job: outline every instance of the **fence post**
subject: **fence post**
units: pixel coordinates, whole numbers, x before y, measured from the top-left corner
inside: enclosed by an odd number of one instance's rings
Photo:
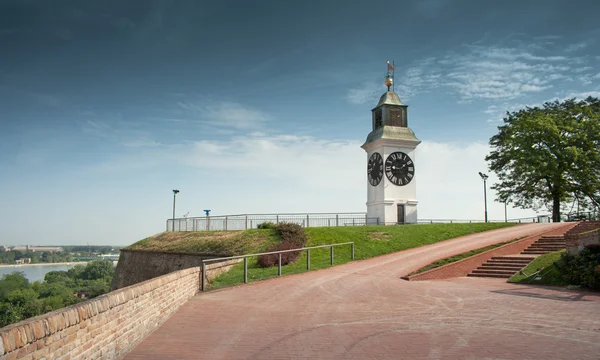
[[[334,263],[334,246],[331,246],[330,249],[330,262],[332,266]]]
[[[336,227],[339,226],[339,216],[340,215],[336,214]]]
[[[227,232],[228,228],[228,216],[226,216],[225,219],[225,229]]]
[[[169,229],[169,220],[167,220],[166,223],[166,230],[168,233]]]
[[[247,257],[244,257],[244,283],[247,283],[248,281],[248,275],[247,277],[248,273],[247,262]]]
[[[378,216],[377,221],[377,225],[380,225],[380,221]]]
[[[310,270],[310,249],[307,249],[307,270]]]
[[[245,223],[245,228],[247,231],[248,227],[248,217],[246,214]]]
[[[368,225],[368,214],[365,214],[365,226]]]
[[[351,259],[354,260],[355,258],[355,247],[354,243],[351,243]]]
[[[279,221],[279,215],[276,215],[276,222],[278,225]]]
[[[282,258],[281,253],[278,253],[278,276],[281,276],[282,274]]]
[[[197,219],[193,218],[193,222],[192,227],[193,231],[197,231],[196,230]]]
[[[202,262],[202,275],[201,273],[202,279],[201,284],[202,292],[206,291],[205,290],[205,281],[206,271],[206,263],[204,262]]]
[[[306,227],[309,227],[309,216],[307,213],[306,220]]]

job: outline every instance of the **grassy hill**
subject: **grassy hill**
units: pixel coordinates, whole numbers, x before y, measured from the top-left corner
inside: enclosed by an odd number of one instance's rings
[[[520,283],[542,284],[547,285],[567,285],[567,283],[561,276],[560,270],[554,265],[554,262],[558,261],[562,255],[567,250],[560,250],[560,251],[544,254],[537,257],[523,269],[514,275],[509,280],[509,282]],[[538,275],[531,276],[531,275],[539,271]]]
[[[364,259],[433,243],[473,233],[506,227],[515,225],[511,223],[457,223],[455,224],[434,224],[391,226],[320,227],[304,229],[308,239],[307,246],[313,246],[347,242],[355,242],[355,259]],[[128,247],[132,249],[154,250],[174,252],[205,253],[213,253],[235,255],[264,252],[279,241],[274,230],[262,230],[254,229],[243,231],[184,232],[162,233],[142,240]],[[240,263],[227,272],[214,279],[210,287],[214,289],[241,283],[243,279],[243,267]],[[277,276],[277,267],[269,268],[259,268],[255,257],[248,260],[249,281],[264,279]],[[329,249],[316,249],[311,251],[311,269],[330,267]],[[283,267],[283,274],[306,272],[306,255],[304,252],[297,262]],[[335,264],[341,264],[350,261],[350,246],[335,247]]]

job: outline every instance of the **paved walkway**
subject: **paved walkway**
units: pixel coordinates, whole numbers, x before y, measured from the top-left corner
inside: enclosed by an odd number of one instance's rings
[[[507,284],[501,279],[458,278],[447,281],[404,282],[400,277],[434,260],[476,248],[526,235],[557,228],[560,224],[532,224],[459,238],[428,246],[317,271],[258,282],[243,286],[200,294],[187,302],[179,311],[128,355],[127,359],[461,359],[600,359],[600,294],[566,291],[560,289]]]

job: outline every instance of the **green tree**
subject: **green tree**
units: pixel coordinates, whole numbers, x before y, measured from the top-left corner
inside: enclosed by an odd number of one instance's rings
[[[13,291],[27,289],[29,286],[29,282],[25,276],[23,272],[14,271],[13,273],[3,275],[0,281],[0,300],[3,300],[7,298],[9,294],[13,292]]]
[[[589,97],[580,101],[572,99],[544,103],[542,107],[530,107],[514,112],[507,112],[503,125],[498,127],[499,132],[489,140],[493,150],[485,159],[490,163],[489,168],[497,174],[499,182],[491,187],[498,193],[497,200],[514,204],[519,207],[538,209],[545,205],[552,209],[552,221],[559,222],[561,217],[561,203],[577,200],[584,206],[598,209],[600,204],[600,102],[597,98]]]
[[[96,260],[88,263],[80,277],[81,278],[86,280],[107,279],[111,279],[114,273],[114,267],[111,261],[103,260]]]

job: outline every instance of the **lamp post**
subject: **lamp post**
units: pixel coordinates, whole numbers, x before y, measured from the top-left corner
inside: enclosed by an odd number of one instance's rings
[[[176,194],[179,193],[179,190],[175,189],[173,191],[174,196],[173,201],[173,211],[172,226],[172,230],[174,233],[175,222],[175,218],[176,200]]]
[[[484,212],[485,217],[485,221],[487,224],[488,220],[487,205],[486,186],[486,182],[488,178],[488,175],[484,174],[481,172],[479,172],[480,177],[483,179],[484,185],[484,204],[485,214]]]
[[[505,212],[504,212],[505,214],[505,223],[507,223],[507,203],[505,200],[504,205],[505,203],[505,210],[504,208]]]

